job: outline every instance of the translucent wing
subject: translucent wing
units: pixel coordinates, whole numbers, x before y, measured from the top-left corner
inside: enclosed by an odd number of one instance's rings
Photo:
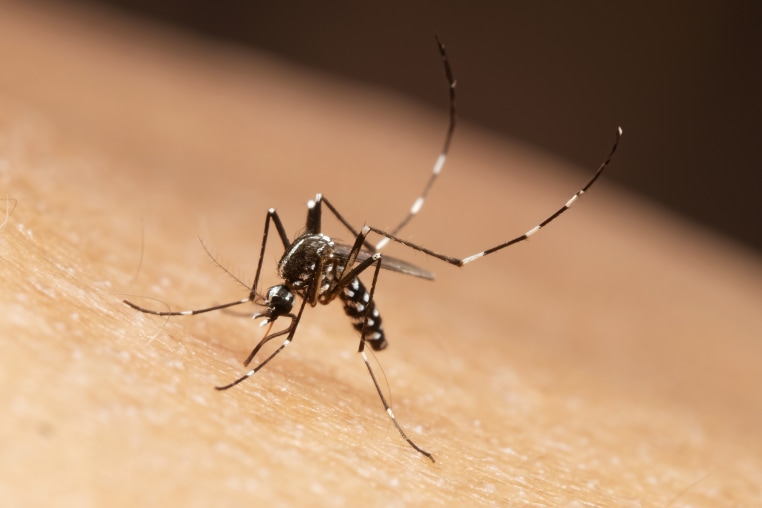
[[[428,271],[403,260],[386,255],[383,255],[381,261],[381,268],[428,280],[434,280],[434,274]],[[337,243],[334,247],[335,255],[340,258],[347,259],[351,250],[351,246]],[[361,262],[371,257],[375,253],[365,250],[361,250],[357,257],[357,262]]]

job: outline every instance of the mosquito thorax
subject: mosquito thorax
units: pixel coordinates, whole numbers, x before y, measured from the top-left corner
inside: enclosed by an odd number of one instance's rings
[[[301,288],[310,283],[318,266],[324,269],[332,269],[334,253],[334,243],[331,238],[323,234],[305,233],[296,239],[280,260],[279,265],[279,276],[292,288]]]

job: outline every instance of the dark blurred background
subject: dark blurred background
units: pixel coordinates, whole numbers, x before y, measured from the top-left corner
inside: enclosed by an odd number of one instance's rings
[[[249,45],[316,70],[390,88],[445,110],[447,97],[433,40],[435,32],[445,41],[458,81],[459,117],[506,134],[585,167],[594,168],[605,153],[618,124],[624,127],[625,137],[610,177],[651,199],[761,252],[762,158],[758,144],[762,139],[760,43],[762,39],[762,3],[754,1],[634,2],[556,2],[330,1],[253,2],[230,0],[78,0],[115,9],[125,15],[141,17],[227,43]]]

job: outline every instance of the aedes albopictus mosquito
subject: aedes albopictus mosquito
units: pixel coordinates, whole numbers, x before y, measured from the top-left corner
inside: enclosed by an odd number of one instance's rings
[[[527,239],[571,207],[574,202],[593,185],[608,165],[617,147],[623,129],[618,128],[615,141],[607,157],[587,183],[559,209],[540,223],[519,236],[465,258],[446,256],[398,237],[398,233],[419,212],[428,193],[441,171],[447,157],[456,122],[455,81],[444,46],[437,37],[437,46],[442,59],[449,90],[449,122],[444,144],[425,187],[403,220],[390,232],[366,225],[358,232],[325,197],[319,194],[309,202],[305,229],[294,240],[290,239],[276,210],[272,208],[267,212],[255,278],[247,298],[202,309],[179,311],[157,311],[141,307],[126,300],[125,304],[141,312],[162,316],[193,315],[227,308],[251,302],[265,309],[253,315],[253,319],[264,318],[262,325],[268,326],[266,332],[244,362],[247,367],[263,346],[273,339],[286,336],[281,345],[261,362],[236,380],[224,386],[216,386],[216,390],[226,390],[253,376],[291,343],[307,305],[325,305],[339,298],[354,327],[361,335],[359,351],[386,411],[403,439],[411,446],[433,462],[433,455],[419,446],[404,432],[385,397],[364,350],[366,343],[376,352],[388,346],[374,299],[380,268],[430,280],[435,279],[432,273],[402,260],[383,255],[380,250],[391,241],[424,253],[456,266],[462,266],[495,252]],[[271,287],[263,295],[258,292],[261,272],[272,223],[286,251],[278,263],[278,274],[282,282]],[[324,205],[355,238],[353,246],[336,243],[322,232],[322,217]],[[373,274],[369,291],[358,277],[372,266]],[[277,318],[287,318],[291,322],[283,329],[271,332]],[[382,237],[376,245],[371,244],[367,237],[372,232]],[[292,312],[298,296],[301,301],[296,311]]]

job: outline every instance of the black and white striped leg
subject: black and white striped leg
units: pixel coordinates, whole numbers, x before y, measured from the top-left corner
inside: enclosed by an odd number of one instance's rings
[[[366,309],[364,324],[361,333],[361,338],[359,347],[359,351],[365,364],[385,410],[401,436],[410,446],[433,462],[436,462],[432,454],[418,445],[410,438],[407,435],[397,420],[391,407],[387,401],[380,386],[371,366],[364,348],[369,320],[371,317],[371,306]],[[375,260],[375,267],[374,274],[369,294],[369,301],[373,302],[373,297],[375,290],[381,265],[381,254],[378,253],[374,256]]]
[[[265,343],[274,338],[282,335],[288,333],[287,337],[279,347],[259,364],[234,381],[224,386],[216,386],[215,389],[220,391],[229,389],[248,379],[255,374],[271,361],[272,359],[287,347],[292,341],[307,302],[307,299],[302,299],[302,303],[296,316],[292,316],[292,321],[287,329],[277,332],[271,335],[266,335],[249,356],[245,364],[247,366],[259,350]],[[268,334],[274,322],[270,321],[268,329]]]
[[[378,394],[386,411],[403,439],[413,448],[434,462],[432,454],[420,447],[408,437],[397,420],[381,389],[364,350],[365,343],[369,341],[374,349],[381,349],[385,346],[380,341],[385,342],[382,331],[379,336],[375,332],[380,330],[380,316],[374,315],[375,306],[371,305],[382,263],[382,253],[377,253],[352,267],[359,251],[364,244],[367,236],[372,229],[366,225],[358,235],[348,257],[347,264],[332,292],[328,297],[329,300],[341,295],[345,288],[352,288],[353,281],[359,281],[358,276],[373,264],[374,273],[364,312],[360,333],[361,337],[358,351],[362,356]],[[377,321],[372,319],[378,317]]]
[[[250,297],[236,301],[201,309],[197,309],[180,311],[157,311],[141,307],[127,300],[123,300],[123,303],[134,309],[147,314],[162,316],[185,316],[199,314],[231,307],[247,303],[254,299]]]
[[[464,258],[460,258],[444,255],[408,241],[375,227],[367,227],[372,231],[386,238],[456,266],[462,266],[517,243],[526,240],[553,221],[570,208],[597,180],[609,164],[617,148],[623,132],[620,126],[616,133],[616,139],[607,157],[588,182],[567,201],[561,208],[532,228],[518,236],[500,244]]]
[[[436,160],[429,178],[422,191],[416,199],[407,214],[398,225],[391,230],[391,235],[395,235],[400,231],[419,213],[430,190],[441,172],[446,160],[456,124],[456,101],[455,90],[456,84],[444,45],[437,36],[436,41],[443,63],[449,94],[449,121],[444,143],[441,151]],[[310,204],[319,207],[321,202],[325,204],[334,215],[356,238],[359,234],[328,200],[318,194],[318,199]],[[364,240],[363,247],[372,252],[381,250],[391,239],[385,236],[375,246]],[[319,222],[316,230],[319,231]]]
[[[267,319],[260,324],[268,326],[267,331],[262,339],[255,347],[243,363],[244,367],[248,366],[263,346],[270,341],[278,337],[288,334],[292,331],[294,321],[296,317],[294,314],[286,314],[281,317],[287,317],[291,319],[289,326],[279,331],[270,334],[274,321]],[[257,314],[251,319],[256,319],[263,316],[261,314]]]
[[[227,308],[255,301],[258,299],[257,291],[264,257],[269,234],[270,222],[274,222],[280,238],[286,248],[291,244],[283,226],[282,222],[274,209],[270,209],[267,214],[265,223],[263,236],[257,268],[253,284],[250,288],[250,293],[248,297],[243,299],[206,308],[180,311],[157,311],[139,306],[127,300],[123,300],[123,303],[134,309],[144,313],[162,316],[185,316],[198,314]],[[202,240],[201,242],[203,247],[214,262],[219,267],[234,279],[239,280],[229,271],[216,260]],[[248,288],[244,283],[238,280],[243,284]]]
[[[383,393],[376,377],[372,369],[365,351],[362,351],[361,354],[378,394],[387,413],[401,436],[410,446],[433,462],[436,462],[432,454],[415,443],[412,439],[408,437],[396,418],[392,409],[388,403]]]
[[[436,160],[429,178],[422,191],[411,207],[408,213],[398,225],[390,231],[390,235],[396,235],[419,213],[430,190],[441,172],[447,158],[456,123],[456,97],[455,92],[456,84],[445,48],[444,44],[436,36],[436,41],[438,49],[442,58],[449,94],[449,121],[444,143],[441,151]],[[383,237],[375,246],[375,250],[380,250],[390,241],[390,237]]]

